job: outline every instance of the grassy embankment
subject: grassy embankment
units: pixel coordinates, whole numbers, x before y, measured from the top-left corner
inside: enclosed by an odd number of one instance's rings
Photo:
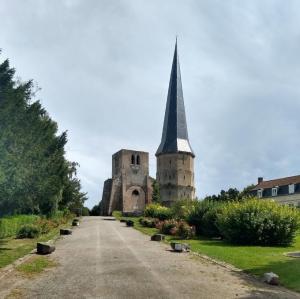
[[[275,247],[251,246],[243,246],[233,245],[220,240],[213,240],[205,238],[201,238],[189,240],[182,240],[182,242],[190,244],[192,251],[206,255],[216,260],[223,261],[243,270],[247,273],[257,276],[261,276],[264,272],[273,272],[279,275],[282,285],[286,287],[300,292],[300,258],[291,258],[284,255],[287,252],[300,251],[300,232],[297,236],[294,244],[287,247],[273,246]],[[151,235],[158,232],[158,230],[154,228],[149,228],[141,226],[138,217],[122,217],[119,212],[114,212],[114,216],[118,219],[122,218],[126,219],[130,219],[134,221],[134,228],[148,235]],[[167,241],[175,240],[171,236],[167,236]]]
[[[36,247],[36,243],[40,241],[46,241],[54,239],[59,236],[59,228],[69,226],[71,217],[63,218],[64,217],[56,218],[50,221],[54,223],[48,233],[42,234],[37,238],[31,239],[16,239],[16,234],[18,230],[22,225],[27,224],[34,224],[39,223],[40,217],[36,216],[28,215],[20,215],[16,216],[10,217],[0,219],[0,268],[10,264],[19,258],[27,254],[31,251]]]

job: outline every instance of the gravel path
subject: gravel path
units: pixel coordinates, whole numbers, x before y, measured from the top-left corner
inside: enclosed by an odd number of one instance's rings
[[[73,235],[62,238],[56,243],[56,250],[50,257],[58,262],[58,266],[30,279],[22,277],[13,270],[0,280],[0,298],[30,298],[161,298],[223,298],[276,298],[280,299],[289,298],[300,298],[300,294],[294,293],[279,287],[270,287],[255,280],[243,274],[232,271],[203,259],[187,253],[175,253],[169,250],[169,245],[149,241],[149,237],[117,221],[109,221],[102,217],[84,217],[80,227],[74,229]]]

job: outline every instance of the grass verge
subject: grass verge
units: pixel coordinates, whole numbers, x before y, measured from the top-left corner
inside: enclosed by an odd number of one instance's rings
[[[50,240],[55,239],[59,237],[59,230],[61,227],[65,227],[69,226],[69,222],[68,224],[63,224],[60,226],[52,229],[49,233],[41,235],[41,236],[35,239],[17,239],[10,237],[11,238],[0,239],[0,269],[12,263],[16,260],[31,252],[36,246],[36,242],[44,242]]]
[[[48,268],[53,267],[57,265],[54,261],[49,259],[48,257],[42,256],[35,256],[18,266],[16,269],[22,273],[29,276],[43,272],[46,268]]]
[[[184,240],[178,241],[190,244],[192,251],[197,253],[206,255],[216,260],[222,261],[231,264],[249,274],[259,277],[266,272],[273,272],[279,275],[282,285],[293,290],[300,292],[300,258],[291,258],[284,255],[287,252],[300,251],[300,234],[298,234],[295,243],[291,246],[286,247],[276,246],[272,247],[254,246],[243,246],[233,245],[220,240],[215,240],[204,238],[200,238],[189,240]],[[154,228],[149,228],[141,226],[138,217],[123,217],[118,213],[112,214],[119,220],[122,218],[134,221],[134,228],[148,235],[152,235],[158,232],[158,230]],[[169,242],[175,239],[170,236],[166,236],[166,241]]]

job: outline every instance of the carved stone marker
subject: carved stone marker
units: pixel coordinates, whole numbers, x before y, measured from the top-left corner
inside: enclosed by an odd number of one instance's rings
[[[37,243],[37,253],[40,254],[49,254],[55,251],[55,246],[45,243]]]
[[[72,222],[72,226],[79,226],[79,219],[74,219]]]
[[[154,241],[161,241],[165,240],[165,235],[161,234],[155,234],[151,236],[151,240]]]
[[[268,272],[270,273],[264,273],[263,277],[263,281],[271,285],[279,285],[279,276],[276,274],[272,272]]]
[[[173,250],[177,252],[181,252],[186,251],[186,252],[190,251],[190,246],[188,244],[182,243],[171,242],[171,244],[170,244]]]
[[[128,227],[133,227],[134,226],[134,222],[132,220],[128,220],[127,219],[126,224]]]
[[[71,235],[72,234],[72,230],[68,229],[60,229],[60,235]]]

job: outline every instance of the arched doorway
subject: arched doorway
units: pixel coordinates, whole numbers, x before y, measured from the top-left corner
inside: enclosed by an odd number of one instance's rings
[[[143,189],[141,187],[137,186],[132,186],[127,190],[125,199],[123,203],[123,208],[124,212],[134,212],[143,211],[145,207],[145,193]]]

